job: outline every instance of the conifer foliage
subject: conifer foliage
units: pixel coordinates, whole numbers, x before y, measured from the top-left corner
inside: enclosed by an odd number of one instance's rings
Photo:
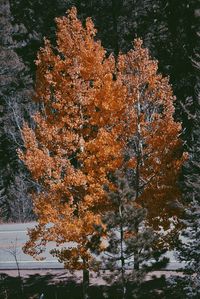
[[[34,110],[28,99],[30,99],[32,81],[27,73],[28,71],[25,65],[16,52],[16,44],[13,38],[13,28],[11,22],[12,19],[10,9],[10,5],[8,0],[0,2],[0,63],[1,67],[0,76],[0,219],[4,221],[8,221],[24,222],[33,219],[31,201],[27,191],[31,185],[28,181],[26,171],[16,153],[16,150],[19,146],[23,148],[23,143],[21,129],[24,119],[28,120],[30,115]]]
[[[163,251],[156,250],[156,244],[158,241],[158,235],[151,228],[146,226],[146,215],[147,211],[135,202],[135,190],[126,177],[121,171],[116,171],[114,178],[114,191],[108,191],[108,197],[112,204],[113,209],[105,214],[102,219],[104,231],[104,235],[106,236],[103,262],[104,260],[104,268],[108,269],[112,272],[107,279],[109,283],[118,283],[121,288],[121,298],[133,298],[137,297],[137,292],[147,273],[155,269],[164,268],[168,261],[166,258],[161,258]],[[131,296],[128,286],[131,281],[134,285],[134,292]]]
[[[194,117],[193,140],[194,144],[190,149],[188,162],[185,166],[185,170],[184,189],[185,198],[189,203],[185,213],[183,223],[184,221],[185,228],[182,232],[182,236],[183,236],[181,244],[179,248],[179,256],[180,260],[186,262],[184,270],[186,274],[183,281],[185,286],[184,290],[187,298],[199,298],[200,294],[200,228],[200,176],[199,178],[200,170],[200,145],[199,130],[200,112],[199,99],[200,94],[199,87],[197,84],[196,90],[197,108],[196,113]],[[181,281],[181,278],[175,283]]]
[[[104,49],[99,42],[94,39],[96,31],[91,19],[87,19],[84,28],[76,15],[76,9],[72,8],[68,13],[67,17],[57,18],[57,48],[53,47],[48,40],[38,54],[35,93],[35,100],[40,103],[41,111],[34,115],[35,126],[34,130],[25,125],[23,129],[23,135],[25,143],[25,151],[19,154],[34,178],[41,186],[41,190],[33,195],[35,211],[38,217],[38,225],[29,231],[29,239],[24,248],[25,252],[35,256],[42,253],[47,242],[54,241],[58,246],[52,253],[70,269],[83,269],[84,278],[88,281],[88,270],[95,267],[96,263],[92,253],[91,242],[97,233],[95,227],[102,223],[102,215],[113,208],[105,191],[105,185],[111,190],[115,189],[112,178],[116,170],[122,168],[129,174],[134,192],[133,201],[142,208],[146,208],[148,217],[152,224],[157,225],[159,220],[166,228],[169,224],[168,217],[175,215],[175,211],[169,207],[180,194],[176,184],[177,177],[184,159],[179,138],[181,126],[173,120],[173,102],[174,98],[168,80],[157,73],[158,66],[156,61],[150,59],[148,51],[142,48],[142,40],[135,40],[134,49],[125,54],[119,56],[117,62],[111,54],[108,58]],[[65,242],[74,242],[70,246]]]

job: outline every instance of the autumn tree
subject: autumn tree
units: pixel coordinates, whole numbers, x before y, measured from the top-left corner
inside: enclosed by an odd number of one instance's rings
[[[195,75],[190,59],[198,45],[199,41],[197,32],[199,24],[199,12],[198,1],[193,0],[175,1],[148,0],[138,1],[107,1],[103,0],[99,1],[59,0],[48,0],[48,9],[46,9],[46,0],[33,1],[29,0],[3,0],[2,5],[9,5],[10,15],[12,22],[12,27],[7,21],[2,25],[1,35],[10,36],[12,30],[12,44],[6,45],[6,53],[11,53],[11,48],[21,57],[24,64],[30,66],[26,70],[31,78],[35,78],[35,71],[34,60],[37,52],[42,43],[42,36],[48,36],[54,45],[55,41],[55,32],[54,17],[63,15],[66,10],[73,5],[77,6],[80,19],[84,21],[87,15],[91,16],[98,29],[98,36],[108,53],[121,51],[125,52],[131,48],[131,42],[136,36],[140,36],[144,41],[144,45],[150,49],[151,54],[159,60],[159,68],[162,73],[170,76],[170,81],[173,85],[173,89],[177,97],[176,104],[176,118],[182,121],[184,129],[182,135],[185,140],[190,140],[189,147],[193,142],[191,138],[193,121],[185,112],[184,105],[189,103],[190,114],[194,112],[196,104],[194,95]],[[0,174],[1,182],[1,197],[4,207],[2,205],[2,214],[6,216],[5,209],[14,211],[7,213],[9,219],[16,220],[22,218],[19,213],[15,213],[13,197],[15,198],[18,206],[25,207],[27,203],[29,184],[26,179],[26,172],[23,168],[21,176],[24,180],[20,182],[24,189],[18,188],[17,193],[14,189],[19,186],[12,180],[19,177],[13,171],[14,167],[19,169],[19,165],[9,168],[12,163],[17,160],[15,153],[15,147],[13,137],[21,144],[19,139],[18,128],[12,113],[12,105],[4,108],[3,117],[12,129],[12,137],[8,139],[8,134],[4,134],[1,146],[2,170]],[[27,75],[20,80],[20,84],[12,84],[13,95],[20,94],[19,100],[15,104],[15,115],[18,120],[23,120],[23,110],[27,116],[31,97],[27,95],[25,100],[21,101],[21,87],[32,92],[32,84],[28,84],[30,80]],[[14,75],[17,69],[13,70],[10,66],[19,63],[15,60],[14,64],[10,63],[11,59],[3,59],[8,66],[7,71],[12,70],[13,77],[19,79],[20,74]],[[7,13],[3,13],[1,21],[8,17]],[[8,191],[10,183],[12,183],[12,192]],[[20,198],[19,193],[25,194]],[[0,9],[5,12],[3,6]],[[27,212],[25,219],[29,217]],[[6,89],[10,89],[9,84]]]
[[[142,40],[135,40],[134,45],[134,50],[130,50],[127,54],[119,55],[118,68],[121,79],[126,88],[126,100],[128,108],[126,115],[127,119],[127,125],[129,129],[127,137],[124,155],[128,161],[127,165],[132,165],[128,175],[132,178],[132,183],[135,190],[135,201],[148,210],[148,217],[150,221],[155,228],[161,225],[166,229],[170,224],[169,215],[173,216],[179,211],[181,194],[177,182],[181,167],[186,156],[182,151],[181,141],[179,137],[181,127],[180,123],[175,122],[173,117],[174,111],[173,103],[175,99],[168,78],[164,77],[158,73],[158,65],[157,61],[151,59],[147,49],[142,48]]]
[[[136,40],[134,44],[135,48],[126,54],[120,55],[117,62],[112,55],[107,57],[104,49],[99,42],[94,39],[96,31],[91,20],[87,18],[85,28],[77,18],[76,9],[72,8],[68,13],[68,17],[57,18],[57,47],[53,47],[46,38],[44,47],[40,51],[36,62],[37,68],[35,92],[35,100],[40,103],[41,110],[33,116],[35,124],[34,130],[24,124],[23,133],[25,151],[18,153],[41,188],[33,197],[35,212],[38,217],[38,225],[29,231],[29,239],[24,248],[25,252],[35,256],[43,252],[47,242],[54,241],[58,248],[51,252],[69,269],[83,269],[84,297],[89,281],[88,269],[95,269],[95,259],[92,253],[93,241],[96,236],[95,226],[101,224],[102,215],[113,208],[104,189],[106,185],[112,191],[114,187],[112,177],[117,169],[124,169],[130,177],[135,194],[133,199],[135,203],[146,209],[149,221],[155,227],[162,224],[166,228],[170,226],[169,216],[175,215],[175,210],[169,205],[179,199],[180,195],[176,183],[178,174],[183,161],[179,133],[181,126],[173,120],[173,94],[167,78],[163,78],[157,71],[157,62],[150,59],[148,51],[142,48],[142,40]],[[67,242],[74,242],[70,247]]]
[[[26,151],[20,155],[35,179],[42,187],[40,193],[34,195],[35,211],[38,217],[38,224],[33,230],[29,231],[30,240],[25,247],[25,252],[34,255],[41,253],[43,246],[49,241],[55,241],[57,245],[64,244],[71,241],[76,243],[74,247],[57,249],[53,252],[66,267],[72,269],[83,269],[84,282],[88,279],[88,269],[92,268],[93,257],[89,249],[90,240],[94,233],[94,224],[100,224],[100,212],[106,208],[106,198],[101,185],[109,182],[107,175],[120,165],[122,157],[122,142],[119,138],[123,130],[122,122],[125,111],[125,97],[124,88],[119,78],[114,81],[113,76],[115,68],[115,62],[112,56],[105,58],[105,52],[100,43],[94,40],[95,30],[90,19],[87,19],[85,29],[77,18],[75,8],[73,8],[66,17],[57,19],[57,49],[53,50],[48,40],[45,40],[45,46],[38,54],[37,66],[36,91],[35,99],[40,102],[42,109],[34,116],[35,124],[34,132],[25,124],[23,131]],[[47,227],[48,222],[53,225]]]

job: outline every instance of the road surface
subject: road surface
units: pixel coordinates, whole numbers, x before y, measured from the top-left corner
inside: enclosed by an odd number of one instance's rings
[[[0,227],[0,270],[7,270],[16,269],[17,267],[13,252],[16,253],[17,260],[19,264],[20,269],[63,269],[63,265],[59,263],[56,259],[50,255],[49,250],[53,248],[55,244],[51,243],[49,246],[48,244],[46,252],[44,255],[46,259],[42,261],[36,261],[30,256],[23,253],[22,248],[27,239],[27,229],[33,227],[37,223],[31,222],[33,223],[17,224],[19,223],[13,224],[1,224]],[[172,251],[167,255],[170,259],[170,263],[167,269],[170,270],[174,270],[182,266],[177,262],[174,257]]]
[[[32,228],[37,223],[31,223],[1,224],[0,227],[0,269],[16,269],[16,262],[14,256],[16,253],[17,260],[21,269],[33,269],[58,268],[63,269],[63,265],[59,263],[56,259],[49,254],[49,250],[53,248],[53,244],[47,246],[47,250],[44,256],[47,258],[43,261],[37,261],[30,256],[23,253],[22,248],[28,238],[27,235],[27,228]]]

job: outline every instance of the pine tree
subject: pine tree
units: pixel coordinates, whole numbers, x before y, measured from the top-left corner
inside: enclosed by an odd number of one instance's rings
[[[137,295],[137,292],[147,273],[160,267],[164,268],[167,263],[167,258],[160,259],[161,255],[165,251],[156,248],[156,243],[158,243],[158,235],[150,228],[146,226],[146,217],[147,211],[135,202],[135,191],[123,172],[117,171],[114,178],[114,191],[108,191],[108,196],[111,202],[113,208],[112,211],[107,212],[103,218],[103,227],[98,227],[99,232],[103,229],[105,238],[103,267],[110,270],[109,278],[108,279],[109,283],[120,283],[122,298],[129,298],[128,295],[129,291],[127,286],[131,283],[135,285],[134,296]],[[134,267],[136,263],[133,261],[137,261],[138,267]]]
[[[187,146],[189,154],[189,158],[187,162],[184,166],[183,175],[183,182],[182,186],[183,190],[184,198],[188,205],[183,218],[184,229],[183,229],[181,241],[178,245],[179,259],[187,264],[183,269],[185,273],[184,279],[175,279],[171,278],[169,286],[174,285],[175,288],[181,288],[187,298],[198,298],[200,295],[200,253],[199,249],[200,239],[199,225],[200,213],[200,181],[199,177],[200,169],[200,140],[199,135],[200,113],[200,89],[199,72],[200,68],[199,59],[199,43],[196,43],[196,47],[194,49],[195,58],[190,61],[191,65],[193,68],[193,72],[196,77],[196,85],[194,95],[190,100],[183,105],[183,109],[193,124],[191,132],[191,142],[187,142]],[[200,27],[198,22],[196,22],[195,30],[197,35],[199,35]],[[198,21],[200,16],[198,9],[195,9],[195,16]],[[191,111],[190,106],[195,107],[195,111]],[[191,5],[195,5],[192,0]]]
[[[43,42],[43,36],[49,36],[47,37],[55,42],[55,24],[54,19],[55,17],[64,15],[67,9],[71,8],[75,1],[71,0],[49,0],[48,3],[44,0],[38,0],[34,1],[28,0],[10,0],[10,4],[11,12],[13,19],[13,36],[17,43],[17,52],[20,57],[22,57],[23,61],[29,68],[30,74],[33,79],[35,76],[35,67],[34,60],[36,59],[37,53],[39,49]]]
[[[199,132],[200,110],[200,96],[198,85],[197,86],[197,110],[194,116],[194,123],[195,125],[193,131],[193,146],[190,151],[190,158],[185,166],[184,186],[185,194],[185,199],[189,203],[185,213],[183,222],[185,227],[182,233],[182,240],[179,246],[179,256],[180,260],[186,263],[184,270],[186,275],[184,278],[184,291],[188,299],[189,298],[199,298],[200,294],[200,248],[199,250],[200,242],[200,229],[199,231],[200,223],[200,179],[199,175],[200,171],[200,143]],[[177,281],[177,286],[181,281]]]
[[[0,1],[0,8],[1,13],[0,20],[0,59],[1,63],[0,84],[0,114],[1,112],[0,121],[1,124],[0,129],[0,162],[1,168],[0,181],[1,197],[0,201],[1,211],[1,218],[5,220],[24,221],[31,218],[32,208],[30,199],[27,193],[28,187],[26,172],[18,158],[16,153],[16,149],[23,146],[23,142],[21,132],[24,118],[28,119],[29,113],[32,112],[31,106],[28,102],[30,98],[30,92],[29,90],[32,83],[27,73],[26,67],[18,56],[15,51],[15,43],[12,38],[12,29],[9,1]]]

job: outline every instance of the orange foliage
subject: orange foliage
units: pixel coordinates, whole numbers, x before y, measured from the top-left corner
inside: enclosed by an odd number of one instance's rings
[[[186,158],[186,154],[182,152],[182,145],[179,136],[181,129],[180,123],[175,122],[173,117],[174,111],[173,101],[175,100],[172,90],[167,78],[163,77],[157,73],[158,67],[157,61],[151,60],[147,49],[142,48],[142,41],[138,39],[134,41],[134,49],[123,55],[120,55],[118,61],[118,68],[123,85],[127,87],[127,96],[126,101],[128,104],[128,109],[126,115],[127,119],[131,121],[131,125],[128,126],[129,130],[126,145],[131,137],[132,140],[131,145],[125,149],[130,154],[129,167],[133,166],[135,173],[136,202],[148,209],[148,217],[151,223],[157,225],[162,225],[167,229],[170,223],[169,218],[177,213],[172,207],[172,203],[176,200],[181,200],[181,195],[177,183],[178,176],[183,163]],[[135,119],[131,116],[134,115]]]
[[[38,225],[33,229],[29,231],[29,239],[24,248],[26,252],[34,256],[41,253],[47,242],[55,241],[58,246],[67,242],[74,242],[71,248],[55,250],[54,254],[69,268],[74,269],[89,268],[93,261],[89,246],[91,237],[95,233],[94,224],[98,225],[101,221],[101,214],[108,208],[107,199],[103,186],[108,185],[112,188],[112,183],[109,179],[109,174],[122,167],[127,168],[132,168],[135,174],[135,185],[138,190],[136,201],[149,209],[149,217],[165,217],[169,211],[167,211],[168,201],[172,201],[180,195],[176,185],[177,176],[183,161],[180,141],[178,137],[181,126],[173,120],[173,98],[172,91],[167,79],[157,74],[157,63],[149,58],[148,50],[142,48],[141,40],[135,40],[135,49],[119,57],[117,63],[112,55],[106,58],[106,52],[99,42],[94,40],[95,30],[92,21],[88,18],[84,29],[76,14],[76,9],[72,8],[68,13],[68,17],[57,18],[57,47],[55,52],[49,41],[45,39],[45,46],[40,51],[36,62],[37,66],[37,73],[35,91],[35,100],[40,103],[41,111],[34,116],[35,124],[34,130],[25,125],[23,129],[26,151],[18,153],[27,166],[33,177],[41,186],[40,192],[35,194],[33,199],[36,214],[38,218]],[[128,159],[124,160],[124,153],[128,154]]]

